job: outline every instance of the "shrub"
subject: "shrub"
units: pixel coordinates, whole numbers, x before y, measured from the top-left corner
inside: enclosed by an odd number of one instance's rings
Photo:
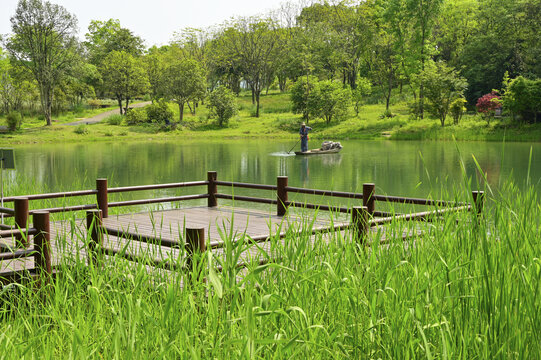
[[[121,125],[121,124],[123,120],[124,119],[122,115],[118,114],[114,114],[109,116],[104,120],[110,125]]]
[[[81,135],[87,134],[88,132],[87,126],[83,124],[80,124],[82,125],[78,125],[74,130],[74,133]]]
[[[10,131],[15,131],[19,129],[22,123],[22,118],[20,113],[16,112],[10,112],[6,117],[8,129]]]
[[[292,86],[290,94],[290,99],[292,103],[292,109],[291,109],[293,113],[302,113],[303,119],[307,120],[310,114],[309,103],[309,97],[313,90],[315,85],[318,81],[317,77],[310,76],[308,77],[302,77]]]
[[[88,106],[92,109],[97,109],[101,107],[102,102],[98,99],[91,99],[87,101]]]
[[[134,109],[130,109],[126,115],[125,114],[126,123],[129,125],[138,125],[147,122],[148,118],[145,109],[136,108]]]
[[[146,111],[146,117],[149,122],[169,124],[174,115],[170,109],[167,102],[162,99],[157,101],[152,104],[145,107],[143,111]]]
[[[347,116],[348,108],[351,102],[351,90],[348,88],[344,88],[340,83],[329,80],[316,83],[312,92],[308,98],[308,107],[310,114],[319,116],[325,120],[328,125],[333,119],[341,120]]]
[[[541,79],[531,80],[519,76],[519,77],[511,81],[506,89],[503,101],[504,107],[510,110],[515,114],[519,115],[524,121],[533,122],[539,121],[541,110]]]
[[[213,91],[209,94],[208,99],[208,106],[211,112],[211,116],[215,116],[218,120],[219,127],[224,125],[228,123],[230,118],[234,116],[238,112],[238,108],[236,102],[235,96],[230,90],[223,86],[219,86]]]
[[[453,118],[454,124],[457,125],[465,112],[467,110],[465,106],[467,102],[467,101],[464,97],[460,97],[456,99],[450,104],[450,108],[449,110]]]
[[[476,104],[477,111],[482,114],[483,118],[487,121],[487,124],[489,124],[491,119],[495,114],[495,110],[501,107],[501,99],[494,90],[491,93],[483,95],[481,98],[479,98]]]

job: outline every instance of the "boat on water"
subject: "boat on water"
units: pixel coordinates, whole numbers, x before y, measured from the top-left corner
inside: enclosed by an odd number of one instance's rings
[[[324,141],[322,144],[321,148],[317,149],[312,149],[304,152],[300,151],[295,151],[295,155],[318,155],[323,154],[338,153],[342,149],[342,145],[338,142],[328,141]]]
[[[304,156],[305,155],[317,155],[326,154],[337,153],[341,151],[341,148],[336,148],[332,149],[325,150],[321,149],[312,149],[305,152],[299,151],[295,151],[295,154],[298,155]]]

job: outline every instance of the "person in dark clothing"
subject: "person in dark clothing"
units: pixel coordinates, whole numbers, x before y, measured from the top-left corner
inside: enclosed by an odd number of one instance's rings
[[[306,152],[308,149],[308,132],[312,130],[313,129],[309,127],[303,122],[301,125],[299,133],[300,134],[301,144],[301,150],[302,152]]]

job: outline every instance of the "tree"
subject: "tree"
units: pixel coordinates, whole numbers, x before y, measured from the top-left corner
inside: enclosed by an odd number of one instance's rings
[[[122,51],[113,51],[104,59],[101,70],[105,87],[117,100],[120,110],[120,115],[125,114],[129,106],[130,100],[137,95],[141,95],[147,91],[149,85],[145,70],[141,63],[135,59],[132,55]],[[123,102],[125,99],[125,107],[123,111]]]
[[[178,59],[167,67],[164,72],[165,86],[165,91],[169,99],[178,104],[179,108],[179,114],[180,122],[183,122],[183,117],[184,107],[186,103],[203,99],[206,92],[206,78],[203,70],[195,60],[188,58]]]
[[[234,94],[230,90],[223,86],[219,86],[209,94],[208,98],[209,102],[208,105],[211,110],[211,115],[217,117],[219,126],[222,127],[223,125],[228,123],[229,119],[233,116],[238,112],[238,108]]]
[[[431,49],[429,49],[431,32],[435,25],[435,22],[441,10],[441,6],[444,0],[406,0],[408,9],[412,17],[415,21],[415,25],[413,29],[416,30],[416,47],[419,52],[418,56],[421,66],[421,72],[425,71],[425,65],[431,54]],[[422,80],[419,87],[419,115],[421,119],[424,117],[424,84]]]
[[[77,22],[76,18],[63,7],[46,1],[38,0],[20,0],[17,6],[15,14],[11,19],[12,29],[13,34],[8,38],[5,44],[8,51],[17,62],[30,70],[39,87],[41,104],[47,125],[51,125],[51,112],[53,100],[53,93],[61,78],[72,63],[74,55],[75,37]]]
[[[292,113],[302,113],[302,116],[305,121],[308,122],[310,111],[308,104],[309,97],[314,88],[314,86],[318,81],[316,77],[310,76],[306,76],[298,79],[296,83],[292,86],[290,94],[290,99],[292,103]]]
[[[351,102],[351,92],[349,87],[344,87],[341,83],[333,82],[331,79],[315,83],[314,90],[310,95],[308,100],[308,104],[311,114],[322,117],[328,125],[334,119],[341,119],[347,115],[348,108]]]
[[[370,81],[366,78],[362,77],[359,77],[356,82],[356,88],[352,92],[352,98],[355,112],[358,117],[361,106],[363,100],[366,96],[371,94],[372,89]]]
[[[494,91],[490,93],[486,94],[479,98],[476,104],[477,111],[482,114],[483,118],[487,121],[487,124],[490,124],[491,117],[494,117],[496,109],[501,108],[501,100],[499,95]]]
[[[102,62],[108,54],[114,51],[123,51],[134,56],[141,56],[144,49],[144,42],[140,37],[133,34],[129,29],[121,27],[120,23],[118,19],[110,19],[106,21],[92,20],[89,26],[88,31],[85,35],[86,40],[84,44],[88,54],[89,61],[96,66],[100,66]]]
[[[515,114],[519,115],[524,121],[533,122],[537,122],[541,120],[541,79],[529,80],[521,76],[511,81],[504,95],[503,104],[504,102],[504,107],[510,110]]]
[[[446,65],[443,61],[438,62],[430,62],[426,64],[425,69],[419,76],[419,81],[423,83],[425,87],[425,94],[428,101],[428,109],[430,113],[439,118],[442,127],[444,127],[447,115],[450,109],[451,103],[456,99],[462,96],[467,86],[467,82],[463,77],[459,76],[455,69]]]
[[[252,99],[256,106],[256,117],[259,117],[260,101],[260,95],[262,90],[266,85],[267,80],[272,78],[271,74],[275,71],[275,63],[277,56],[277,50],[281,45],[279,42],[280,37],[278,32],[274,28],[275,24],[270,20],[255,18],[244,18],[238,20],[230,27],[225,30],[221,36],[221,50],[225,53],[227,58],[233,59],[232,63],[238,64],[243,77],[252,90]]]

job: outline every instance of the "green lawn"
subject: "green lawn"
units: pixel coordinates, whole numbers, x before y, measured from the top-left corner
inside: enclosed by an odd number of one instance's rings
[[[238,99],[240,111],[225,127],[219,127],[214,119],[209,119],[208,110],[205,105],[200,105],[193,116],[186,105],[183,124],[168,128],[151,124],[139,126],[110,125],[105,122],[87,126],[84,131],[60,125],[63,123],[94,115],[110,109],[102,109],[76,114],[67,114],[58,118],[52,127],[43,126],[44,121],[34,118],[25,120],[23,127],[28,128],[17,132],[3,135],[0,139],[0,143],[26,143],[59,141],[68,142],[93,141],[108,141],[118,138],[134,140],[189,138],[221,139],[232,138],[296,138],[299,125],[302,121],[301,115],[292,113],[288,94],[272,91],[267,95],[262,95],[261,100],[260,118],[254,117],[255,107],[248,92],[243,92]],[[334,121],[327,125],[322,119],[311,119],[308,124],[314,129],[310,137],[314,139],[377,139],[422,140],[469,140],[500,141],[504,139],[511,141],[539,141],[541,137],[541,125],[515,124],[508,118],[493,119],[489,126],[480,116],[465,115],[459,125],[453,125],[451,117],[447,119],[447,125],[442,128],[438,119],[428,118],[421,120],[410,119],[406,99],[397,96],[398,101],[392,104],[391,109],[395,116],[391,118],[381,118],[385,109],[383,104],[367,104],[362,107],[358,116],[350,108],[350,117],[341,121]],[[169,104],[174,113],[174,121],[178,122],[178,105]]]

